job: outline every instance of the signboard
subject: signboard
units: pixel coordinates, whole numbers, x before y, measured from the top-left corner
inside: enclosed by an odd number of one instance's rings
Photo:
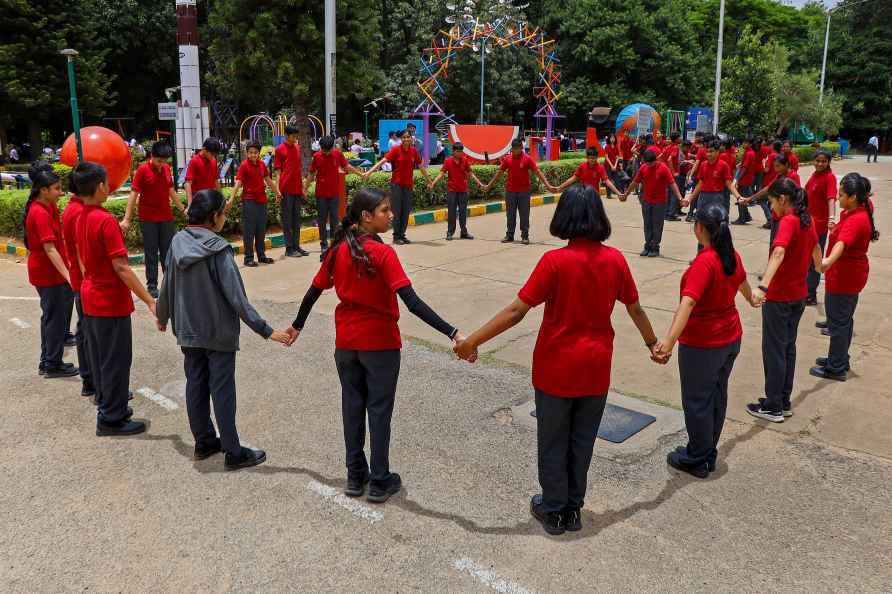
[[[177,102],[165,102],[163,103],[158,103],[158,119],[164,121],[171,121],[177,119]]]

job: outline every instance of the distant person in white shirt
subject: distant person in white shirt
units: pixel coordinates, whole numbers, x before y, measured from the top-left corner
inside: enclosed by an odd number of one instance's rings
[[[11,162],[18,162],[19,160],[19,154],[16,148],[14,146],[10,148],[9,153],[9,158]]]
[[[358,141],[354,141],[350,148],[350,151],[355,153],[358,155],[363,149],[363,148],[359,143]]]
[[[311,144],[311,150],[315,152],[317,152],[321,150],[320,142],[316,139],[314,139]]]
[[[396,146],[400,146],[401,142],[399,138],[397,138],[395,131],[390,131],[388,138],[388,151]]]
[[[867,150],[867,162],[870,163],[871,161],[871,156],[873,156],[873,160],[876,164],[879,150],[879,140],[877,135],[873,135],[868,141]]]

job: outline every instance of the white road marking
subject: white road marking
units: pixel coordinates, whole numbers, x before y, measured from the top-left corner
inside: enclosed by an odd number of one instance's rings
[[[174,410],[179,408],[178,404],[172,400],[162,395],[155,392],[147,387],[144,387],[137,390],[136,392],[168,410]]]
[[[7,301],[17,300],[28,301],[39,301],[39,297],[27,296],[6,296],[0,295],[0,300]]]
[[[498,592],[505,594],[533,594],[533,592],[517,584],[501,578],[494,570],[480,565],[472,560],[467,558],[457,560],[453,562],[453,568],[461,572],[465,572],[474,577],[484,585]]]
[[[30,328],[31,324],[16,317],[14,317],[9,319],[9,323],[10,322],[20,328],[25,329]]]
[[[349,511],[355,516],[359,517],[373,523],[377,522],[383,519],[383,513],[378,511],[373,510],[353,499],[349,498],[334,488],[314,480],[311,480],[306,487],[324,498],[332,501],[341,507]]]

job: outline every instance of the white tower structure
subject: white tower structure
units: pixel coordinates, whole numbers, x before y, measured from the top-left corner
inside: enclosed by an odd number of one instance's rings
[[[196,0],[176,0],[177,40],[179,53],[180,81],[181,96],[178,102],[176,128],[176,141],[178,176],[185,168],[196,150],[200,149],[204,141],[209,135],[209,116],[207,104],[201,100],[199,57],[198,50],[199,38],[198,34]]]

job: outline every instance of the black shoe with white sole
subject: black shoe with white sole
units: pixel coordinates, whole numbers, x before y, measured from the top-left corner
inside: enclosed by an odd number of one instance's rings
[[[543,510],[544,504],[543,497],[540,493],[531,498],[530,508],[531,514],[534,518],[542,524],[544,530],[551,535],[563,535],[566,529],[564,522],[564,515],[560,512],[547,512]]]
[[[824,329],[828,328],[828,324],[827,320],[819,320],[815,322],[815,327],[820,329]]]
[[[783,410],[774,410],[763,408],[763,404],[757,403],[751,403],[746,405],[746,409],[749,414],[760,419],[775,423],[783,423],[784,421]]]
[[[581,518],[581,510],[578,508],[571,508],[569,507],[564,509],[561,515],[565,530],[573,532],[580,531],[582,527]]]
[[[782,414],[784,418],[788,418],[793,416],[793,412],[790,405],[785,405],[782,410]],[[760,398],[758,401],[760,406],[763,405],[767,398]]]

